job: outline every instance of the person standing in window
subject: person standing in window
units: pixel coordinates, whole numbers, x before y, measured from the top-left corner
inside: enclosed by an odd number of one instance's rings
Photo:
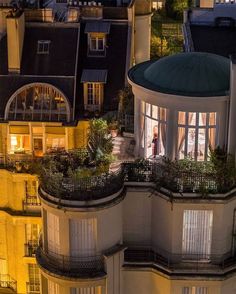
[[[158,130],[158,126],[154,126],[153,129],[153,133],[152,148],[152,152],[153,158],[156,158],[159,153],[160,153],[159,146]]]

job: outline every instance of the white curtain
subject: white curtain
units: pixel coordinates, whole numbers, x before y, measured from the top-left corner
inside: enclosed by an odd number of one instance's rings
[[[70,252],[72,256],[94,256],[96,253],[96,244],[97,226],[97,222],[95,218],[90,218],[88,219],[71,219],[70,222]]]
[[[98,294],[101,292],[98,292],[98,288],[100,287],[89,287],[85,288],[71,288],[70,294]]]
[[[213,215],[213,211],[207,210],[185,210],[183,217],[183,237],[182,248],[183,258],[188,259],[209,259],[211,253],[212,231]]]
[[[48,251],[51,253],[59,254],[60,249],[59,230],[59,217],[49,212],[47,212],[47,233],[48,247]]]

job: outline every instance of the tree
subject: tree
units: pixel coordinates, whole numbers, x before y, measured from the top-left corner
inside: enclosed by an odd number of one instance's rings
[[[183,15],[183,11],[191,6],[192,1],[190,0],[166,0],[166,4],[165,4],[167,16],[173,18],[178,19],[182,19]]]
[[[90,154],[92,161],[96,162],[97,163],[101,162],[109,155],[111,155],[113,149],[113,145],[111,135],[110,137],[108,126],[106,121],[102,119],[91,119],[90,122],[88,140],[88,150]]]
[[[151,38],[151,58],[153,58],[165,56],[169,54],[168,42],[167,41],[165,37],[164,38],[158,37],[153,35]]]

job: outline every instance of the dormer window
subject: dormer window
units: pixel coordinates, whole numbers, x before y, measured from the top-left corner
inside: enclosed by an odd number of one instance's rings
[[[110,30],[110,23],[101,21],[93,21],[95,22],[90,22],[86,23],[85,32],[88,36],[88,56],[91,56],[102,57],[106,55],[107,39],[107,35],[109,34]]]
[[[49,54],[50,45],[51,41],[49,40],[38,40],[37,49],[37,54]]]
[[[89,48],[92,51],[104,51],[105,49],[105,36],[102,35],[102,36],[91,34],[90,33]]]

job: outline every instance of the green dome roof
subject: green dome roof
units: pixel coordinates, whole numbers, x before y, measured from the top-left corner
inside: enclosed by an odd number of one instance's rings
[[[156,61],[150,61],[139,64],[132,68],[129,72],[129,77],[131,81],[148,89],[163,93],[185,96],[200,97],[222,96],[226,95],[229,90],[230,84],[230,62],[227,58],[213,54],[205,53],[194,52],[190,53],[182,53],[162,58]]]

